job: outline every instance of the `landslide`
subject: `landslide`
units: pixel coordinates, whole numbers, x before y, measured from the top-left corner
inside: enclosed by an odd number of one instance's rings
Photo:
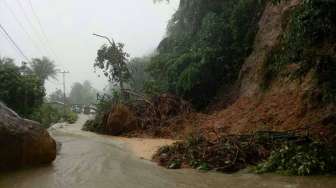
[[[259,29],[256,35],[252,52],[245,61],[242,66],[238,80],[235,85],[236,89],[231,91],[233,102],[225,108],[219,110],[218,103],[205,123],[203,128],[209,132],[215,129],[217,132],[233,134],[253,133],[257,131],[283,131],[304,128],[318,134],[322,137],[331,132],[327,125],[335,124],[335,107],[334,103],[335,85],[332,79],[336,75],[335,66],[336,47],[335,42],[335,28],[335,15],[331,7],[335,7],[335,3],[315,1],[307,2],[296,0],[288,0],[278,4],[268,3],[258,23]]]

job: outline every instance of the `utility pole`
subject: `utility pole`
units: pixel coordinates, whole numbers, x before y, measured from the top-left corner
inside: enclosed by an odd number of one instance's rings
[[[66,93],[65,89],[66,91],[65,79],[65,75],[71,72],[68,71],[59,71],[61,72],[58,72],[62,74],[63,82],[63,117],[65,121],[66,109]]]

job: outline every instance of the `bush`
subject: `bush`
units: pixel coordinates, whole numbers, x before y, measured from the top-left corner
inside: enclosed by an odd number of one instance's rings
[[[266,162],[259,164],[256,169],[256,173],[276,172],[288,175],[294,175],[305,176],[309,175],[322,174],[335,173],[336,167],[336,152],[335,148],[328,147],[326,144],[315,142],[310,142],[312,143],[300,144],[292,143],[288,144],[284,144],[283,147],[272,152],[271,155]]]
[[[78,118],[78,117],[77,113],[70,111],[72,110],[67,110],[64,118],[65,118],[64,120],[69,123],[72,124],[76,122]]]
[[[49,104],[42,104],[40,108],[36,109],[29,118],[38,122],[45,128],[49,128],[52,124],[59,122],[62,118],[62,114],[59,109],[58,109],[54,107]]]
[[[94,119],[86,121],[84,125],[83,126],[82,130],[86,131],[90,131],[95,132],[102,133],[104,132],[103,125],[103,120],[106,113],[110,111],[113,105],[119,103],[120,99],[120,93],[114,90],[113,92],[113,96],[104,95],[102,96],[98,100],[96,115]]]
[[[159,162],[159,164],[168,168],[172,167],[177,168],[183,166],[190,166],[190,167],[202,170],[212,170],[212,169],[223,172],[234,172],[244,168],[248,165],[255,164],[261,160],[268,156],[268,150],[265,143],[263,144],[260,143],[252,137],[246,139],[238,135],[236,136],[222,136],[213,141],[203,136],[194,136],[190,137],[184,141],[178,142],[171,146],[167,146],[160,148],[154,157],[154,160]]]
[[[76,122],[78,118],[78,115],[74,112],[72,112],[68,107],[66,110],[66,114],[64,118],[64,111],[63,107],[52,105],[53,104],[43,103],[39,108],[35,109],[31,115],[30,114],[29,118],[40,123],[44,128],[48,128],[53,124],[60,122],[62,119],[67,122],[71,124]]]
[[[25,75],[20,73],[21,69],[14,64],[13,60],[9,59],[2,60],[0,57],[0,100],[6,104],[9,107],[15,111],[20,115],[27,118],[31,115],[31,113],[43,103],[43,98],[45,95],[45,89],[41,80],[35,75]]]

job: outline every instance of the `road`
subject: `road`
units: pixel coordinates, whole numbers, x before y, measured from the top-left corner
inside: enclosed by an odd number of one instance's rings
[[[107,188],[206,188],[210,187],[217,188],[233,187],[242,188],[271,187],[284,187],[288,188],[295,187],[302,188],[330,188],[336,186],[336,177],[292,177],[280,176],[271,174],[267,175],[257,175],[244,172],[233,174],[205,173],[190,169],[178,170],[168,170],[158,166],[150,161],[140,159],[128,148],[126,143],[112,138],[82,131],[80,129],[84,121],[89,117],[81,115],[79,121],[73,125],[56,125],[50,131],[53,137],[62,144],[61,148],[57,157],[53,164],[48,166],[29,169],[25,169],[5,174],[0,174],[0,188]]]

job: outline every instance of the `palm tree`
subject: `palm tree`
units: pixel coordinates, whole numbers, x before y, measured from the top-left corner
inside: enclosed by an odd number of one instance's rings
[[[6,65],[10,64],[14,65],[14,60],[10,58],[5,57],[1,57],[0,55],[0,65]]]
[[[30,63],[31,71],[32,69],[33,73],[37,75],[41,80],[43,84],[46,83],[44,82],[50,78],[56,79],[57,71],[56,67],[53,61],[50,60],[46,57],[42,57],[42,59],[36,58],[32,59],[32,60]]]

